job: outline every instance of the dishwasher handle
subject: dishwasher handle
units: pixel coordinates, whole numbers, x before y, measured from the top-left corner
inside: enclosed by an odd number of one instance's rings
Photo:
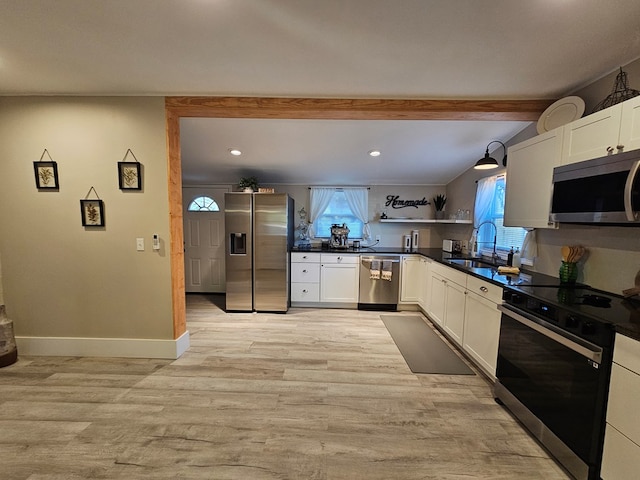
[[[400,259],[396,257],[397,258],[379,257],[361,257],[361,262],[369,262],[369,263],[374,260],[380,261],[381,262],[385,261],[393,263],[400,263]]]

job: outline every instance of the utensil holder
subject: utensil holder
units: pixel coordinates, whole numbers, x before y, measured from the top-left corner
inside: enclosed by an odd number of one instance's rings
[[[572,262],[568,262],[562,261],[559,271],[559,278],[561,283],[566,284],[572,284],[576,283],[578,272],[577,263]]]

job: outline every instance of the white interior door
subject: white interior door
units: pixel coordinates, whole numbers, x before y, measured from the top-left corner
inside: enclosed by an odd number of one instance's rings
[[[183,187],[183,206],[185,257],[185,291],[193,293],[212,293],[225,291],[225,242],[224,219],[224,193],[229,192],[231,188],[189,187]],[[197,204],[203,207],[197,211],[193,211],[188,208],[195,199]],[[213,200],[217,206],[218,211],[210,211],[215,208],[207,198]],[[206,197],[204,201],[198,201],[202,197]]]

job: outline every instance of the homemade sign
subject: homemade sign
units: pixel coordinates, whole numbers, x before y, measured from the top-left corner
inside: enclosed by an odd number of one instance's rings
[[[400,195],[387,195],[387,200],[384,207],[390,207],[395,209],[399,209],[408,207],[412,207],[417,208],[420,206],[425,206],[431,204],[424,196],[422,199],[410,200],[406,200],[400,199]]]

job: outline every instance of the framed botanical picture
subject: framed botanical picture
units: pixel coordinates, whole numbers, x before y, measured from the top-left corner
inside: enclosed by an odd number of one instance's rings
[[[82,226],[92,227],[95,226],[105,226],[104,209],[104,204],[102,200],[96,199],[86,199],[80,200],[81,206]]]
[[[142,190],[141,165],[139,162],[118,162],[118,168],[119,188],[123,190]]]
[[[59,189],[57,163],[54,161],[34,161],[34,169],[36,185],[38,189]]]

